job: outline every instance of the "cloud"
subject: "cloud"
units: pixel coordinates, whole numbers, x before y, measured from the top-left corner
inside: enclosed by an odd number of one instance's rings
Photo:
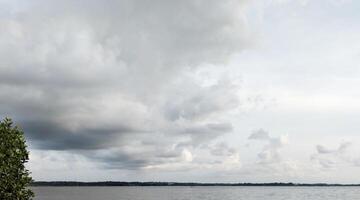
[[[253,131],[253,133],[247,138],[250,140],[256,140],[263,141],[267,143],[263,148],[261,152],[258,155],[259,163],[264,164],[268,164],[281,162],[281,157],[279,151],[284,145],[288,143],[288,139],[286,135],[285,135],[278,137],[271,137],[269,133],[262,129],[258,129],[260,130]]]
[[[357,160],[352,158],[347,155],[347,153],[352,144],[352,143],[348,142],[344,142],[340,144],[338,148],[334,149],[329,148],[322,145],[317,145],[316,147],[317,153],[311,156],[311,160],[319,164],[321,168],[330,169],[334,169],[338,167],[339,165],[348,164],[357,166]]]
[[[329,149],[326,147],[321,145],[317,145],[316,148],[319,154],[340,154],[345,153],[345,152],[351,145],[351,143],[349,142],[343,142],[345,143],[341,143],[339,147],[336,149]]]
[[[265,140],[265,141],[270,139],[270,137],[269,133],[262,129],[258,129],[260,130],[253,131],[253,132],[248,138],[248,139],[259,140]]]
[[[223,142],[221,143],[217,143],[216,146],[215,144],[211,150],[211,154],[215,156],[219,156],[221,157],[226,156],[230,156],[238,152],[237,151],[235,148],[231,147],[229,147],[227,143]]]
[[[223,117],[227,112],[237,109],[241,103],[238,96],[239,87],[230,80],[218,77],[214,84],[206,85],[200,84],[190,75],[204,64],[224,63],[233,54],[249,47],[253,40],[251,31],[247,26],[244,1],[227,0],[223,1],[186,1],[172,2],[160,0],[152,1],[141,0],[131,1],[66,1],[52,2],[40,0],[26,3],[4,3],[4,9],[0,9],[0,27],[6,31],[0,33],[0,107],[0,115],[13,117],[24,130],[32,149],[69,151],[101,162],[109,168],[139,169],[166,163],[187,163],[195,160],[193,154],[202,144],[212,141],[233,130],[232,124]]]
[[[165,109],[165,114],[169,119],[174,121],[182,119],[189,120],[195,120],[207,117],[216,114],[220,114],[225,111],[235,109],[239,106],[240,102],[238,95],[237,97],[238,86],[228,81],[224,80],[220,80],[219,82],[213,85],[201,88],[201,90],[197,89],[190,92],[188,91],[184,94],[180,95],[171,102],[168,102]]]
[[[288,135],[281,135],[277,137],[273,136],[267,131],[263,129],[256,129],[248,136],[248,140],[252,142],[246,145],[247,150],[245,154],[252,155],[248,152],[254,152],[258,151],[258,147],[260,147],[260,150],[257,154],[256,159],[244,160],[241,168],[236,169],[230,172],[231,176],[241,175],[242,178],[252,180],[256,177],[255,180],[259,182],[263,181],[267,181],[278,180],[276,181],[287,180],[289,177],[294,178],[298,178],[305,169],[306,171],[309,167],[306,166],[306,164],[298,162],[297,160],[283,156],[281,150],[286,151],[285,147],[288,143]],[[228,151],[219,151],[218,153],[216,148],[214,152],[215,153],[223,154]],[[260,146],[252,145],[255,143],[259,143]],[[257,150],[250,150],[254,147]],[[223,150],[227,149],[224,146],[222,149]],[[229,151],[233,151],[229,147]]]

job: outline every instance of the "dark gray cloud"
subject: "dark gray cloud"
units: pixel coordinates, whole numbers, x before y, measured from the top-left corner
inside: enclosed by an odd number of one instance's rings
[[[252,40],[243,12],[244,4],[243,0],[209,1],[167,1],[127,0],[102,2],[93,0],[87,1],[61,1],[53,2],[37,0],[21,4],[3,4],[8,9],[0,10],[0,25],[5,31],[0,32],[0,111],[2,117],[7,116],[13,117],[25,131],[31,147],[40,149],[70,151],[107,163],[109,167],[130,168],[139,168],[161,163],[181,161],[188,150],[232,131],[232,124],[221,118],[221,114],[237,108],[240,103],[237,93],[239,87],[230,81],[220,80],[211,85],[203,86],[185,74],[192,73],[200,64],[224,62],[232,53],[240,51],[249,46]]]
[[[37,120],[35,121],[21,121],[20,123],[22,127],[26,132],[28,137],[33,144],[35,148],[43,149],[62,150],[74,150],[99,149],[111,147],[117,145],[116,140],[119,140],[123,134],[134,133],[132,132],[136,131],[128,127],[108,127],[100,128],[102,127],[76,130],[68,129],[62,125],[54,122]]]

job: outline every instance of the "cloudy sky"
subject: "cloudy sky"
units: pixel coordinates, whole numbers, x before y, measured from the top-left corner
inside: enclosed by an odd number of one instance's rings
[[[10,116],[25,132],[31,156],[28,165],[35,180],[60,180],[93,181],[113,180],[128,181],[261,182],[282,181],[359,183],[360,175],[360,39],[360,2],[348,0],[188,0],[179,1],[159,0],[96,0],[60,1],[38,0],[27,1],[15,0],[0,0],[0,117]]]

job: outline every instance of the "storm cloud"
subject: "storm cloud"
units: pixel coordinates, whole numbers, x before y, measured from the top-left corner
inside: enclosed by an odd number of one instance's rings
[[[31,148],[47,150],[69,151],[100,162],[110,168],[137,169],[160,164],[187,161],[191,156],[191,152],[203,144],[232,131],[232,123],[216,116],[237,108],[241,104],[238,96],[239,86],[226,79],[221,79],[210,85],[201,85],[190,75],[204,64],[224,63],[233,53],[241,51],[251,45],[252,41],[251,31],[248,27],[244,11],[245,4],[242,0],[210,1],[151,1],[143,0],[129,1],[125,0],[100,2],[96,1],[44,1],[40,0],[19,4],[8,2],[2,2],[0,26],[2,30],[0,34],[0,110],[1,116],[11,116],[24,129]]]

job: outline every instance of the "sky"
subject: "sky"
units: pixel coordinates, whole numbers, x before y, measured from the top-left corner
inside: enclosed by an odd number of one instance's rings
[[[76,1],[22,0],[0,0],[0,118],[10,117],[24,130],[30,154],[29,168],[35,180],[102,181],[254,182],[360,183],[360,89],[360,23],[360,2],[352,0],[188,0],[179,1],[159,0],[80,0]]]

